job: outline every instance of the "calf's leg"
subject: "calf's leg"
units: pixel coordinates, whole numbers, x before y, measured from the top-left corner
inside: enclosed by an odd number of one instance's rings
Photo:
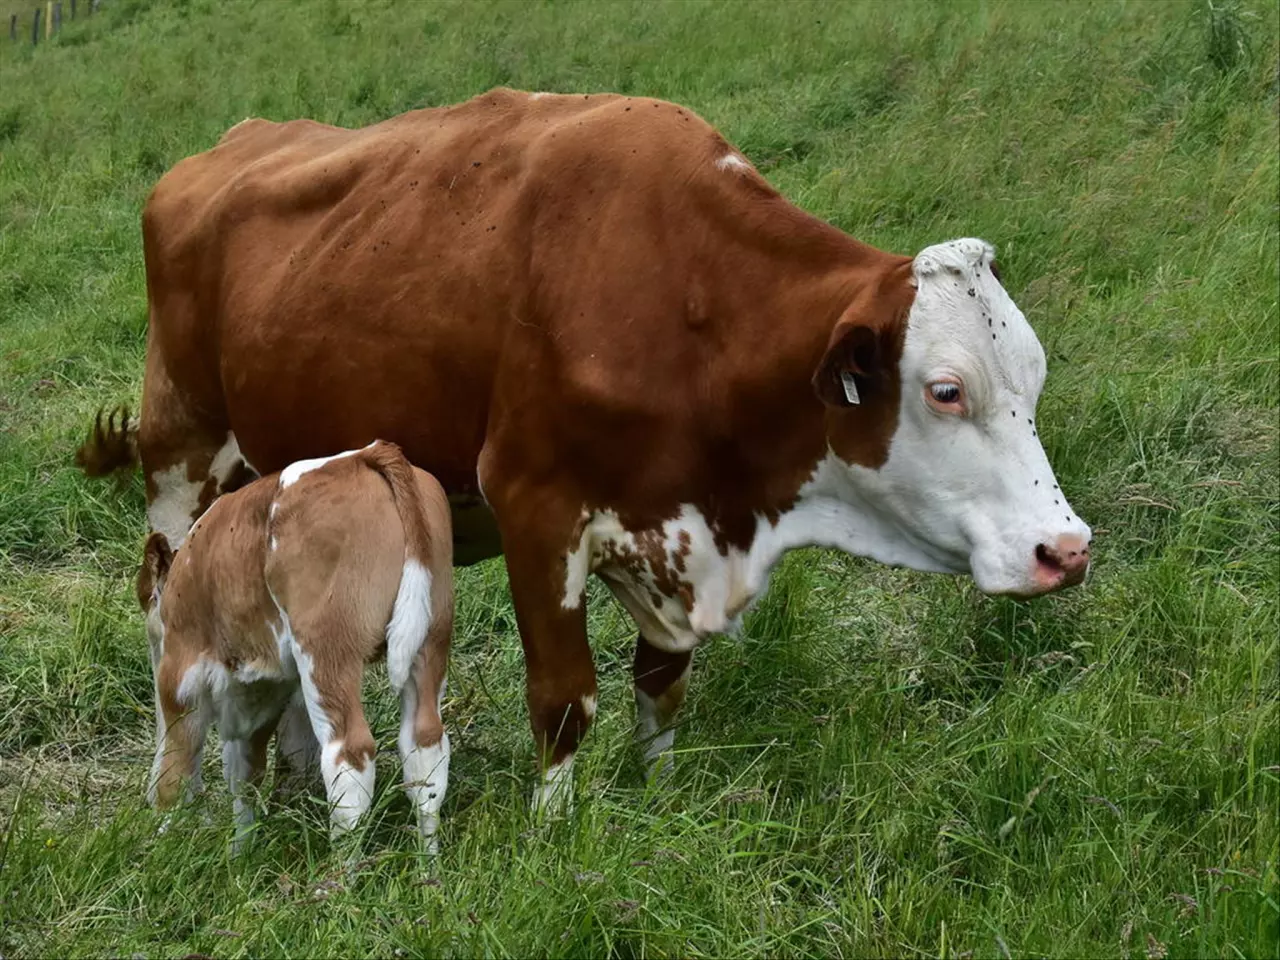
[[[401,755],[406,789],[416,809],[419,833],[430,854],[438,852],[438,843],[435,836],[447,788],[451,749],[448,735],[443,726],[439,708],[445,692],[447,662],[451,625],[440,621],[452,619],[450,610],[435,617],[401,694],[402,716],[398,744]]]
[[[161,657],[155,675],[156,697],[160,712],[157,721],[157,746],[148,784],[147,801],[158,810],[170,810],[181,801],[188,801],[202,791],[201,758],[210,718],[204,690],[193,691],[191,695],[194,705],[189,709],[180,702],[177,695],[180,681],[179,668],[170,658]]]
[[[254,795],[261,784],[266,768],[267,746],[275,727],[274,720],[253,731],[245,738],[224,740],[222,753],[224,777],[233,800],[235,830],[231,847],[233,856],[240,854],[244,849],[255,820]]]
[[[304,696],[299,691],[285,707],[276,728],[274,797],[282,802],[297,796],[319,796],[324,787],[320,772],[320,747],[312,727]]]
[[[321,613],[317,616],[289,617],[293,625],[292,645],[306,708],[321,754],[321,771],[330,808],[330,833],[335,840],[352,830],[372,804],[375,775],[376,745],[365,717],[361,699],[362,659],[338,659],[335,650],[363,650],[366,645],[344,635],[353,629],[340,615]]]

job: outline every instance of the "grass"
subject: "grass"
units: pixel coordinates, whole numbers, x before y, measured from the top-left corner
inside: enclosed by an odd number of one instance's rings
[[[492,955],[1273,956],[1280,950],[1280,622],[1278,286],[1277,7],[1263,2],[862,4],[660,3],[227,4],[114,0],[44,44],[0,44],[0,956]],[[740,639],[716,639],[699,652],[674,781],[662,790],[646,788],[632,737],[628,666],[634,631],[619,608],[594,587],[590,628],[601,674],[600,719],[580,759],[579,808],[571,819],[534,829],[525,810],[533,776],[519,648],[501,562],[464,570],[447,716],[457,750],[439,865],[429,874],[416,856],[394,756],[395,705],[376,695],[382,791],[361,874],[338,874],[315,809],[278,810],[243,863],[228,860],[229,809],[214,766],[208,800],[162,837],[141,799],[152,735],[149,669],[131,587],[144,527],[141,485],[88,483],[69,462],[96,406],[139,397],[146,321],[138,211],[161,172],[249,114],[361,125],[409,108],[457,101],[494,86],[641,93],[682,101],[716,124],[794,201],[868,242],[902,252],[964,234],[995,241],[1006,283],[1039,332],[1051,362],[1040,422],[1060,483],[1097,533],[1095,574],[1083,589],[1032,603],[987,599],[962,580],[909,575],[816,550],[790,555]]]

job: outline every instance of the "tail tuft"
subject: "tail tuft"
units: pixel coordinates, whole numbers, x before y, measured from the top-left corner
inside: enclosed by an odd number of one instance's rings
[[[75,464],[89,477],[104,477],[117,472],[133,469],[138,463],[137,438],[137,421],[130,421],[129,409],[126,405],[109,412],[105,425],[103,421],[104,409],[99,409],[92,429],[88,437],[75,453]]]

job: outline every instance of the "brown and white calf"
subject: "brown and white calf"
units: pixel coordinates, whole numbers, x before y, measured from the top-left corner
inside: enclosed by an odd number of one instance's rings
[[[385,654],[389,681],[403,704],[399,744],[406,785],[417,810],[419,830],[431,850],[447,785],[450,745],[440,716],[453,618],[451,525],[446,496],[434,477],[410,465],[396,445],[377,441],[362,449],[297,463],[216,500],[194,525],[175,554],[162,533],[153,533],[147,542],[139,592],[156,661],[157,746],[148,799],[161,810],[177,803],[186,780],[189,793],[199,789],[200,758],[209,723],[215,723],[223,742],[224,775],[234,798],[237,848],[254,819],[254,807],[244,788],[262,780],[269,740],[287,706],[303,705],[316,738],[335,837],[354,827],[373,799],[375,744],[361,704],[364,664]]]

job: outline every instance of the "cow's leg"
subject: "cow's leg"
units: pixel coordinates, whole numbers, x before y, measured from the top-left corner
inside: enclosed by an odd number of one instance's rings
[[[693,652],[669,653],[650,644],[641,633],[638,638],[633,668],[634,690],[636,706],[637,734],[650,777],[661,775],[670,769],[670,754],[674,741],[674,730],[669,726],[685,699]]]
[[[503,527],[503,540],[512,596],[525,656],[527,698],[531,727],[539,757],[542,782],[532,797],[535,812],[562,812],[572,795],[572,768],[575,753],[594,716],[596,708],[597,685],[592,655],[587,638],[585,608],[586,556],[573,541],[572,524],[566,524],[562,537],[548,536],[547,526],[522,531]]]
[[[255,820],[254,794],[261,784],[266,767],[267,746],[275,726],[274,722],[270,722],[251,732],[246,738],[224,740],[222,753],[224,777],[233,800],[235,829],[231,847],[232,855],[237,856],[243,851]]]
[[[432,622],[425,642],[416,659],[408,681],[401,692],[402,719],[398,743],[402,759],[406,788],[417,811],[418,829],[429,853],[434,854],[439,850],[436,838],[440,811],[446,794],[451,750],[449,738],[441,720],[440,707],[445,691],[448,654],[452,630],[452,610],[438,611]]]

